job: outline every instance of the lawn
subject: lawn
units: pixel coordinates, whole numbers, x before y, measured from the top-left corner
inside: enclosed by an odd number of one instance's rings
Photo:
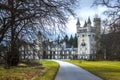
[[[42,80],[54,80],[54,79],[59,68],[59,64],[55,62],[51,61],[42,61],[40,62],[44,65],[42,66],[45,66],[47,70],[46,71],[43,75],[44,76],[40,76],[39,79]],[[36,80],[38,80],[37,78]]]
[[[94,74],[100,77],[104,80],[120,80],[120,61],[87,61],[73,60],[66,60],[66,61],[74,64],[78,66],[80,66],[85,69]]]
[[[29,66],[27,65],[22,63],[22,64],[19,65],[21,66],[13,67],[9,68],[11,69],[6,69],[2,66],[0,66],[0,80],[53,80],[59,66],[56,62],[44,60],[40,61],[36,61],[40,64],[40,63],[43,65],[35,65],[35,67],[33,63],[31,66]]]

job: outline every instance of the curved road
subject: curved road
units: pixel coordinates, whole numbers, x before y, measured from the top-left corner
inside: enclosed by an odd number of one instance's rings
[[[56,62],[60,64],[60,66],[59,71],[58,71],[56,76],[55,79],[56,80],[103,80],[101,79],[100,78],[96,76],[81,68],[77,66],[70,63],[56,60],[53,60]]]

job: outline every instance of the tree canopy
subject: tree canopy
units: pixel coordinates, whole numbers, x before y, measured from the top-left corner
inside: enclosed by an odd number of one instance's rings
[[[120,19],[120,0],[95,0],[93,4],[93,5],[98,6],[100,5],[108,7],[107,8],[107,10],[103,13],[108,16],[107,19],[108,20],[106,24],[109,25],[111,25],[119,21]]]
[[[73,8],[77,0],[0,0],[0,43],[2,43],[4,41],[8,41],[9,45],[9,48],[7,54],[7,61],[6,61],[9,66],[13,65],[17,65],[17,64],[19,61],[19,48],[20,46],[18,44],[20,40],[29,41],[31,41],[35,39],[37,33],[40,32],[44,37],[48,37],[53,34],[55,34],[58,32],[64,32],[65,26],[66,23],[69,17],[69,15],[74,15]]]
[[[107,17],[107,18],[104,23],[105,25],[104,24],[105,28],[107,25],[109,29],[109,31],[106,35],[106,33],[101,34],[101,37],[99,41],[100,41],[100,47],[101,45],[100,51],[98,55],[99,55],[99,54],[103,56],[99,56],[97,57],[101,58],[103,57],[104,59],[113,60],[120,60],[120,55],[119,57],[120,49],[119,51],[120,47],[120,39],[119,41],[120,35],[119,37],[120,33],[120,0],[95,0],[93,4],[96,6],[103,5],[101,6],[106,6],[107,8],[107,9],[104,13]]]

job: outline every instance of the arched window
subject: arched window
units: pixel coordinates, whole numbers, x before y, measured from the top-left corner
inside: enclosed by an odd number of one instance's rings
[[[84,34],[81,36],[84,37]]]
[[[81,46],[86,46],[86,44],[87,43],[83,42],[82,41]]]

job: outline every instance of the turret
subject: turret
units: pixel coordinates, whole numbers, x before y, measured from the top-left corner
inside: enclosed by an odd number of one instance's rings
[[[89,17],[88,19],[87,26],[91,26],[91,21]]]
[[[79,17],[76,24],[76,29],[78,33],[80,26]]]
[[[86,20],[83,27],[87,27],[87,23]]]
[[[101,29],[100,31],[101,25],[101,20],[102,19],[98,18],[98,16],[96,16],[93,21],[94,23],[95,28],[96,26],[96,32],[99,33],[100,33]]]
[[[80,26],[79,17],[76,24],[77,28],[81,27]]]

